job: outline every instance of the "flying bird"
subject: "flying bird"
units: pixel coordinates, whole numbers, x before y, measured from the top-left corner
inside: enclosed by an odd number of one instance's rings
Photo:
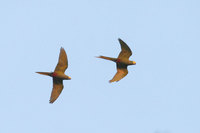
[[[96,58],[100,58],[112,61],[116,63],[117,68],[117,72],[113,78],[108,82],[112,83],[110,82],[116,82],[120,80],[125,77],[128,73],[127,66],[130,65],[136,65],[136,62],[134,61],[130,61],[129,58],[132,54],[132,51],[131,50],[125,42],[119,38],[120,39],[118,39],[121,46],[121,51],[118,56],[117,58],[108,57],[104,56],[99,56]]]
[[[63,84],[63,80],[69,80],[72,78],[64,74],[65,71],[68,67],[68,62],[67,55],[64,49],[64,48],[61,47],[60,52],[59,59],[56,67],[54,71],[55,72],[36,72],[36,73],[49,76],[53,78],[53,88],[51,94],[51,96],[49,102],[52,103],[58,98],[62,91],[64,87]]]

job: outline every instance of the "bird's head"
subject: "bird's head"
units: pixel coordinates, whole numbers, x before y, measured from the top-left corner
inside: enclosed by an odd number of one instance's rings
[[[66,75],[64,75],[64,79],[67,80],[71,80],[71,77]]]

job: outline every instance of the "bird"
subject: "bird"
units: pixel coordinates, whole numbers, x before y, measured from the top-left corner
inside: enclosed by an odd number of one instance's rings
[[[63,49],[61,46],[60,51],[58,62],[56,67],[54,71],[55,72],[36,72],[36,73],[52,77],[53,79],[53,87],[50,98],[49,103],[54,103],[54,101],[58,98],[62,91],[64,87],[63,82],[63,80],[71,80],[71,77],[70,77],[66,75],[65,76],[65,71],[68,67],[68,62],[67,55],[64,49],[64,47]]]
[[[134,61],[130,61],[129,58],[132,54],[132,51],[131,50],[125,42],[119,38],[118,39],[118,40],[121,46],[121,51],[118,56],[117,58],[108,57],[104,56],[97,56],[97,58],[100,58],[112,61],[116,63],[117,71],[117,72],[111,80],[109,80],[110,83],[115,82],[117,82],[126,76],[128,73],[127,67],[130,65],[136,65],[136,62]]]

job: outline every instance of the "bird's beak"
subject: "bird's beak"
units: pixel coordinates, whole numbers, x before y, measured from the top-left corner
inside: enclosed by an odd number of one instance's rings
[[[137,62],[133,61],[133,65],[136,65],[136,63]]]
[[[68,79],[71,80],[71,77],[68,76]]]

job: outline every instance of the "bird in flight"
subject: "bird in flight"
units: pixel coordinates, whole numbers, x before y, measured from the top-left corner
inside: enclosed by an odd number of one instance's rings
[[[51,96],[49,102],[52,103],[58,98],[64,87],[63,84],[63,80],[69,80],[72,78],[64,74],[65,71],[68,67],[68,61],[66,53],[64,49],[64,48],[61,47],[60,52],[59,59],[56,67],[54,71],[55,72],[36,72],[36,73],[49,76],[53,78],[53,88],[51,94]]]
[[[119,38],[120,39],[118,39],[121,46],[121,51],[118,56],[117,58],[113,58],[104,56],[99,56],[96,58],[100,58],[112,61],[116,63],[117,68],[117,72],[113,78],[108,82],[112,83],[110,82],[116,82],[120,80],[125,77],[128,73],[127,66],[130,65],[136,65],[136,62],[134,61],[130,61],[129,58],[132,54],[132,51],[131,50],[125,42]]]

